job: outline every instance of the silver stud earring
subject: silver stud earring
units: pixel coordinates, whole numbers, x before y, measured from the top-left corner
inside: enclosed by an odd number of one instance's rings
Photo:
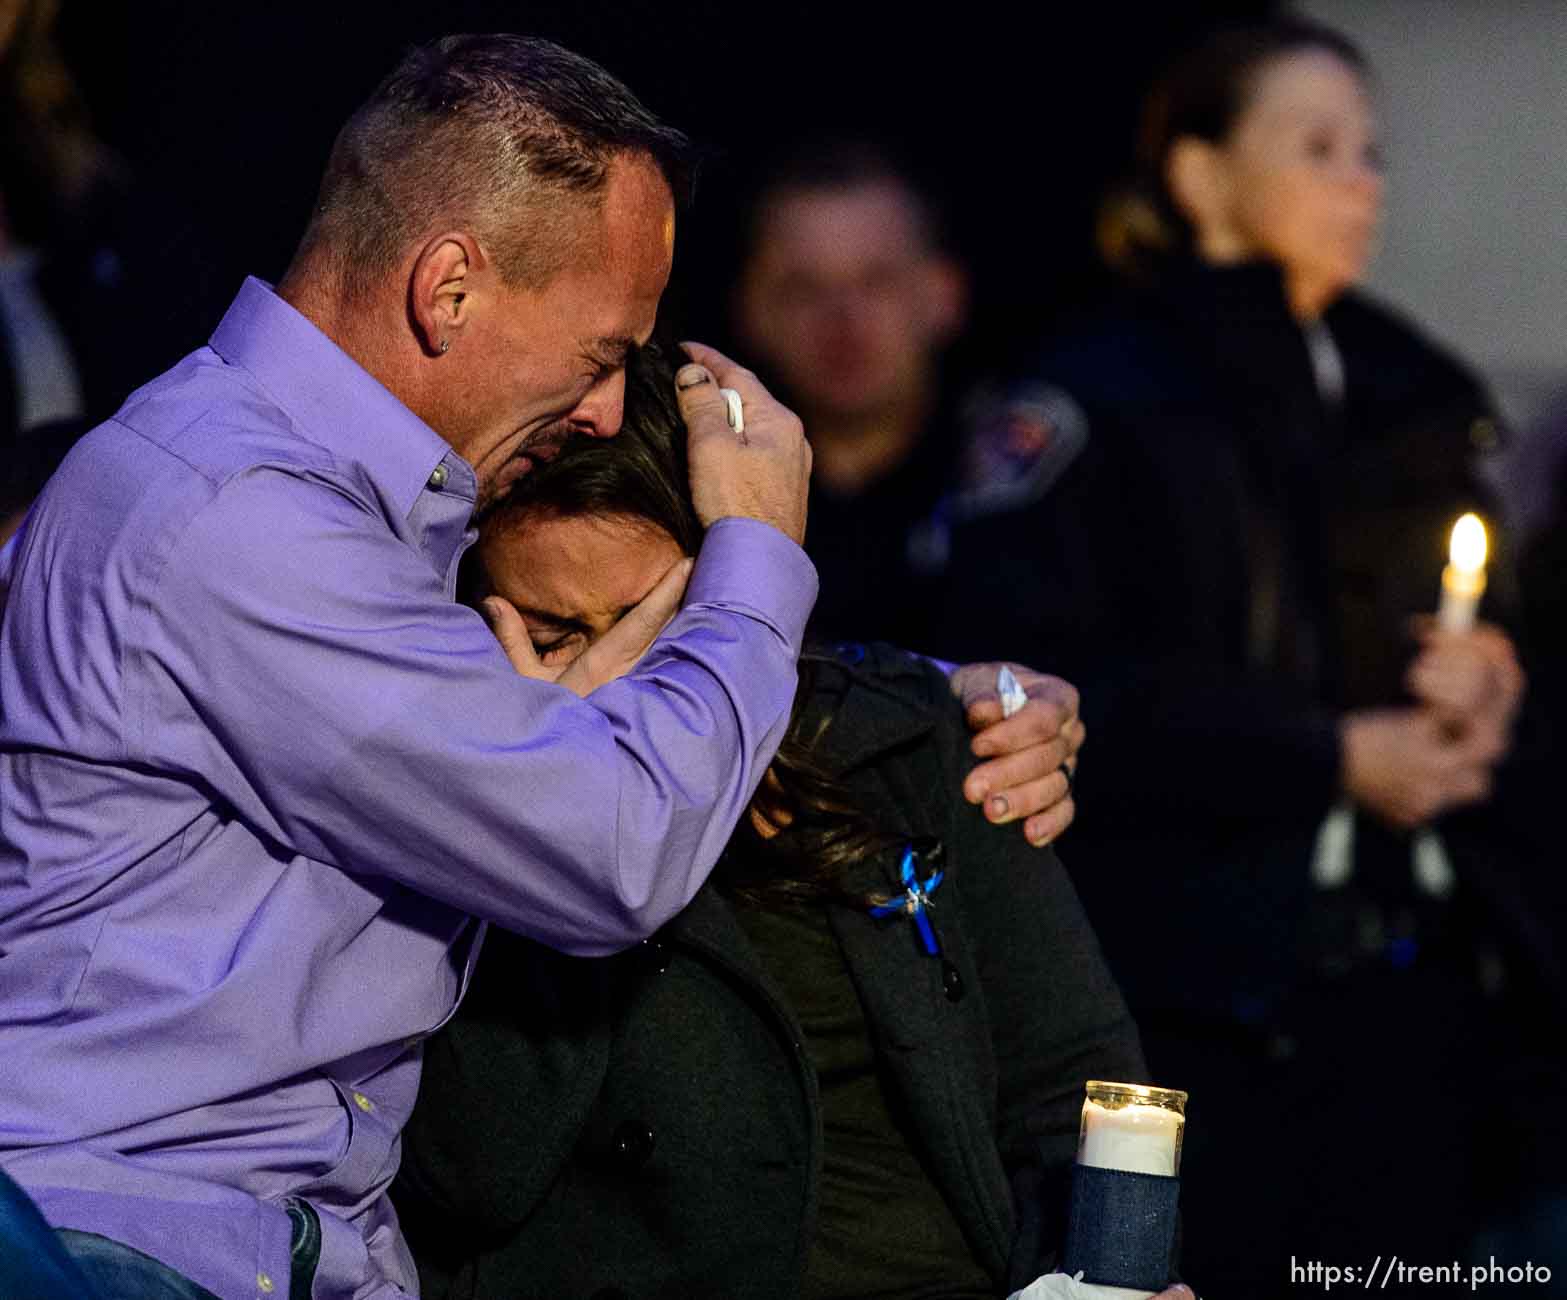
[[[449,351],[450,344],[450,340],[443,338],[440,344],[440,353],[444,355]]]

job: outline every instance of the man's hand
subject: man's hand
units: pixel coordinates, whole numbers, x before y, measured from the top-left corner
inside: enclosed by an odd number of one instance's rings
[[[1439,713],[1428,707],[1352,712],[1339,721],[1342,789],[1351,799],[1392,826],[1410,830],[1453,808],[1484,800],[1491,791],[1491,768],[1505,750],[1493,731],[1476,729],[1456,737]]]
[[[524,619],[508,601],[494,594],[483,601],[480,610],[516,671],[524,677],[557,683],[581,697],[624,675],[637,664],[680,607],[694,562],[687,558],[674,565],[640,603],[625,613],[616,624],[575,659],[564,665],[543,665],[534,649]]]
[[[811,454],[800,420],[771,396],[755,375],[714,349],[688,342],[684,347],[695,360],[676,373],[678,403],[688,430],[692,496],[698,517],[705,527],[724,517],[750,517],[772,525],[798,543],[804,540]],[[744,404],[744,432],[738,435],[729,426],[725,399],[718,387],[735,389]]]
[[[983,805],[986,817],[997,824],[1025,818],[1024,833],[1030,843],[1040,847],[1053,841],[1070,825],[1075,813],[1071,784],[1060,768],[1066,764],[1075,774],[1076,756],[1087,734],[1078,714],[1079,694],[1069,682],[1014,664],[1008,665],[1029,697],[1026,706],[1004,721],[996,683],[1000,662],[960,666],[950,676],[952,691],[963,700],[970,727],[977,733],[971,743],[974,754],[986,760],[975,767],[964,782],[964,793],[970,802]]]

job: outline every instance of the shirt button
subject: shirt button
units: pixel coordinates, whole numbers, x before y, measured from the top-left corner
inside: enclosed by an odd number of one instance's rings
[[[445,464],[438,464],[429,476],[428,485],[433,490],[439,491],[445,486],[449,478],[449,470]]]
[[[351,1095],[356,1106],[364,1112],[369,1113],[373,1112],[375,1108],[374,1103],[364,1094],[356,1091]]]
[[[256,1282],[258,1289],[265,1294],[269,1294],[273,1293],[275,1286],[272,1278],[264,1272],[257,1275]]]

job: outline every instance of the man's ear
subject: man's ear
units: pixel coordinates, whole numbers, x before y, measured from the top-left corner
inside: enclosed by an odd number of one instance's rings
[[[473,279],[484,268],[485,258],[477,240],[467,232],[451,231],[432,237],[419,252],[411,271],[409,285],[409,316],[421,345],[429,356],[440,355],[456,345],[472,314]]]
[[[1228,160],[1219,146],[1195,136],[1182,136],[1172,145],[1165,163],[1165,183],[1174,206],[1193,228],[1199,250],[1216,261],[1233,260],[1244,253],[1234,246],[1238,241],[1231,214],[1233,191]]]

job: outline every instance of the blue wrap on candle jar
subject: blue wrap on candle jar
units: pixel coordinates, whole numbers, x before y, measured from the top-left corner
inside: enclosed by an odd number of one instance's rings
[[[1080,1165],[1074,1167],[1072,1196],[1061,1270],[1070,1276],[1081,1273],[1083,1282],[1149,1292],[1162,1291],[1169,1281],[1177,1219],[1180,1178]]]

